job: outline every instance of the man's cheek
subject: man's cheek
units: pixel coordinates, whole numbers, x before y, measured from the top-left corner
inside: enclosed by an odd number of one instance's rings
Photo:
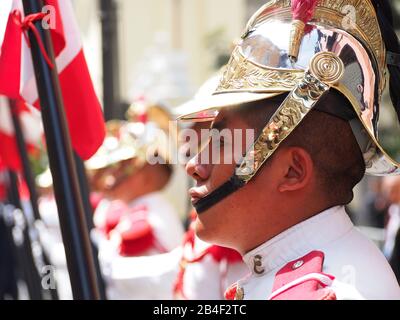
[[[210,183],[214,189],[224,183],[231,178],[231,177],[234,173],[235,168],[235,164],[217,164],[219,165],[214,165],[213,168],[212,173],[210,177]]]

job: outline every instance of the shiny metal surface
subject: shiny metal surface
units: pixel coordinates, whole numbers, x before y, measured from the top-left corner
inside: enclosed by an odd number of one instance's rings
[[[297,63],[292,64],[288,56],[289,44],[287,40],[290,34],[291,25],[291,21],[281,21],[274,19],[266,21],[244,39],[240,45],[240,52],[245,59],[260,65],[272,68],[298,70],[305,70],[308,66],[310,61],[314,55],[320,52],[331,52],[336,54],[343,62],[345,66],[345,71],[342,79],[339,84],[334,87],[355,103],[355,111],[360,115],[371,134],[376,136],[376,132],[378,115],[377,116],[378,108],[374,107],[380,102],[375,100],[374,94],[377,78],[375,70],[378,67],[372,65],[367,52],[364,48],[354,37],[342,30],[333,30],[317,26],[313,26],[311,31],[304,37],[300,50]],[[291,88],[283,90],[281,91],[290,91]]]
[[[380,86],[378,66],[361,43],[346,31],[313,25],[309,29],[302,42],[299,53],[297,62],[293,64],[289,57],[289,45],[288,40],[291,29],[291,21],[272,18],[258,25],[248,33],[233,53],[232,58],[226,69],[220,85],[216,92],[217,94],[237,92],[289,92],[307,68],[310,61],[317,53],[330,52],[338,56],[343,62],[345,67],[344,74],[339,83],[332,86],[349,99],[357,115],[365,126],[359,126],[357,130],[367,130],[367,135],[355,134],[360,145],[364,146],[363,152],[367,167],[367,173],[377,175],[400,173],[396,162],[389,157],[379,145],[377,140],[378,134],[377,130],[378,126],[380,95],[375,95],[376,89]]]
[[[400,174],[399,164],[388,155],[379,144],[377,131],[381,96],[386,84],[386,53],[375,11],[370,0],[350,0],[342,1],[320,0],[312,20],[306,25],[305,34],[302,38],[296,63],[289,57],[291,33],[293,22],[290,8],[291,0],[271,0],[258,10],[248,23],[240,43],[235,49],[221,79],[220,83],[213,96],[198,109],[197,114],[191,114],[191,120],[203,111],[211,112],[227,106],[258,100],[258,96],[265,96],[261,99],[287,92],[292,92],[302,80],[308,69],[312,74],[316,66],[310,64],[314,57],[321,53],[335,54],[345,66],[339,82],[330,86],[343,94],[350,102],[358,118],[349,121],[365,159],[367,173],[375,175]],[[349,25],[346,19],[346,6],[354,7],[354,18]],[[333,67],[325,63],[322,59],[316,69],[329,70]],[[337,105],[339,115],[344,107]],[[303,107],[308,103],[303,100]]]

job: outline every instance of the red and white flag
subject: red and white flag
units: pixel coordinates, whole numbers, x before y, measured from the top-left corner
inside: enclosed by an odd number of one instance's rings
[[[46,17],[55,21],[49,21],[50,29],[56,60],[56,66],[58,71],[71,140],[74,150],[85,160],[91,157],[103,142],[105,134],[105,128],[103,116],[99,101],[95,93],[84,55],[78,27],[75,19],[71,1],[63,0],[45,0],[45,4],[50,6],[50,16]],[[3,42],[1,46],[3,24],[0,20],[0,94],[16,99],[21,99],[39,108],[38,95],[27,32],[22,30],[28,26],[29,17],[24,16],[21,0],[2,0],[2,7],[9,8]],[[46,52],[42,48],[42,54],[46,57]],[[8,7],[5,2],[9,3]]]

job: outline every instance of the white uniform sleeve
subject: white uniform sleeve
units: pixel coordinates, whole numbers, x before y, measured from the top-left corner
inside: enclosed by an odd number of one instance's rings
[[[179,262],[182,255],[182,251],[180,247],[170,252],[153,256],[135,257],[124,257],[116,256],[110,260],[106,261],[100,257],[101,264],[107,287],[107,294],[109,299],[144,300],[169,300],[173,299],[173,284],[177,276],[179,268]]]

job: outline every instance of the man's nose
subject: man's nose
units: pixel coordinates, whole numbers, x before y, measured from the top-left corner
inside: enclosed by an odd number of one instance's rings
[[[204,181],[208,179],[210,175],[212,166],[209,164],[201,164],[199,160],[200,156],[199,155],[201,154],[198,154],[190,160],[187,164],[186,167],[186,171],[188,175],[189,175],[197,181]]]

